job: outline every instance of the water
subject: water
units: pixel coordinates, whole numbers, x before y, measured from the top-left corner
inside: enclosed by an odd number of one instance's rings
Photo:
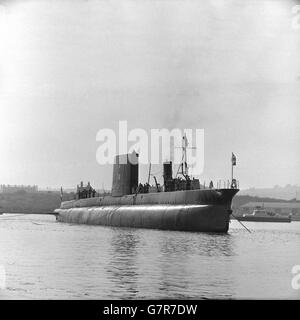
[[[99,226],[73,225],[58,223],[53,216],[29,215],[1,215],[0,220],[0,271],[2,275],[0,283],[0,298],[5,299],[97,299],[195,298],[197,299],[218,298],[300,299],[300,291],[292,288],[291,283],[293,275],[290,271],[294,265],[300,265],[300,222],[284,223],[264,223],[244,222],[252,231],[251,235],[235,221],[231,221],[229,234],[225,235],[198,233],[103,227]]]

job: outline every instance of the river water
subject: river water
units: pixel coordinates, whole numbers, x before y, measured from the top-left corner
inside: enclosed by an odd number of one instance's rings
[[[199,233],[106,227],[99,226],[73,225],[56,222],[54,216],[30,215],[0,215],[0,298],[5,299],[106,299],[187,298],[197,299],[218,298],[300,299],[300,291],[292,288],[292,269],[294,265],[300,265],[300,222],[284,223],[263,223],[245,222],[251,233],[242,228],[237,221],[231,221],[229,233],[224,235]]]

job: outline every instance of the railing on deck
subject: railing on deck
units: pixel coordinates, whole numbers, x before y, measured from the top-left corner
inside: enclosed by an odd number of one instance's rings
[[[232,181],[228,180],[218,180],[216,181],[210,181],[209,183],[206,183],[206,181],[204,181],[204,184],[200,184],[200,189],[239,189],[239,181],[237,180],[235,180],[235,186],[232,186]],[[213,183],[213,186],[211,188],[211,182]]]

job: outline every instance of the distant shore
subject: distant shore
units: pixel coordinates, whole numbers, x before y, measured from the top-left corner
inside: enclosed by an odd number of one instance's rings
[[[0,193],[0,213],[32,213],[30,214],[39,213],[50,213],[60,206],[61,200],[60,196],[60,192],[55,192],[51,191],[47,192],[31,192],[19,191],[21,192],[7,193]],[[69,200],[74,199],[75,195],[72,193],[66,193],[63,198],[65,200]]]

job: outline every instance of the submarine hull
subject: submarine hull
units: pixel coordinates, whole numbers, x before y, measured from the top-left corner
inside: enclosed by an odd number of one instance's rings
[[[201,205],[163,205],[141,206],[137,205],[135,206],[112,206],[102,207],[80,208],[75,208],[63,210],[58,210],[58,221],[62,222],[73,223],[119,227],[123,227],[146,228],[168,230],[203,232],[227,232],[229,225],[229,218],[231,211],[221,206]]]
[[[238,190],[228,189],[226,190],[202,190],[184,191],[156,194],[147,194],[135,196],[130,195],[116,198],[111,196],[70,201],[62,203],[61,208],[55,210],[58,222],[118,227],[141,228],[184,231],[203,232],[218,232],[225,233],[228,231],[231,211],[231,199]]]

